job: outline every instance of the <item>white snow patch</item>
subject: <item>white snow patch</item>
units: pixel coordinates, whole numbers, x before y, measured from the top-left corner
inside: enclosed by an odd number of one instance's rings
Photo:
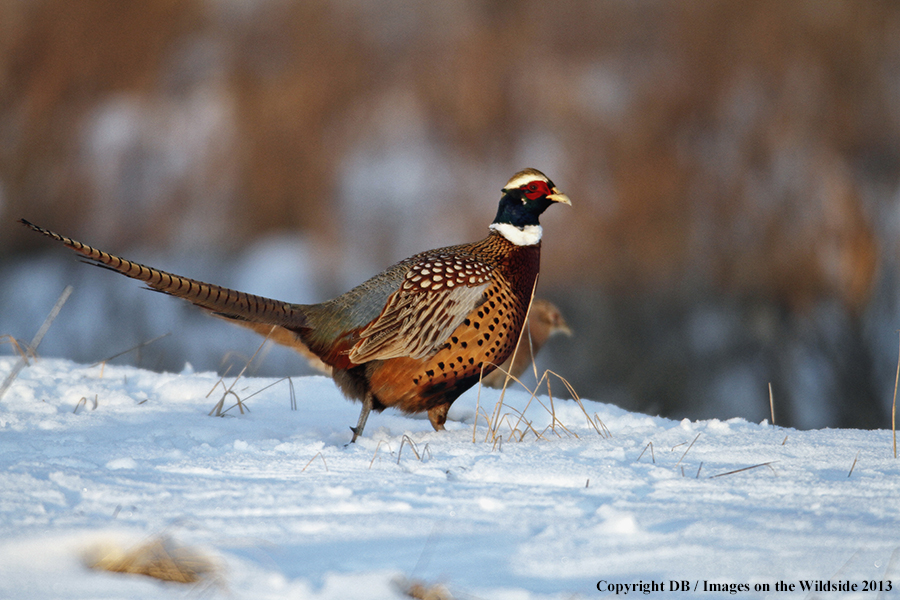
[[[702,580],[767,585],[801,580],[900,581],[899,505],[900,465],[891,455],[891,432],[847,430],[798,431],[740,420],[672,421],[586,400],[584,410],[602,420],[612,436],[599,436],[576,404],[556,400],[555,419],[533,400],[520,423],[515,412],[529,406],[529,394],[507,390],[503,442],[484,441],[488,430],[481,413],[491,413],[499,392],[474,389],[461,397],[451,415],[466,415],[467,422],[449,422],[447,431],[434,433],[426,419],[389,410],[371,416],[365,435],[354,445],[346,445],[360,406],[345,400],[327,377],[293,377],[297,409],[292,411],[288,384],[274,379],[243,377],[234,389],[244,400],[244,414],[234,408],[223,419],[207,416],[218,397],[206,396],[220,378],[213,373],[158,374],[130,367],[86,367],[66,360],[42,359],[22,371],[0,403],[0,598],[155,598],[196,594],[211,598],[399,599],[398,579],[445,585],[457,598],[556,600],[594,597],[597,581]],[[92,571],[83,566],[85,553],[110,542],[126,547],[162,534],[203,550],[219,568],[217,579],[199,587],[181,588],[142,577]],[[514,423],[531,432],[519,443],[508,437]],[[11,370],[16,357],[1,356],[0,378]],[[803,597],[772,592],[752,597]],[[840,597],[875,597],[850,593]]]
[[[137,462],[131,457],[127,458],[114,459],[106,463],[105,467],[111,470],[129,469],[133,469],[137,468]]]

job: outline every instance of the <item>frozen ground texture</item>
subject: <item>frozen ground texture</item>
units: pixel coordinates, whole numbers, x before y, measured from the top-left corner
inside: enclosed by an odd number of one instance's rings
[[[627,412],[610,405],[585,400],[586,411],[602,420],[611,435],[599,436],[575,402],[555,402],[556,428],[549,412],[520,390],[507,392],[502,415],[522,411],[543,440],[528,432],[522,441],[484,442],[487,426],[481,417],[472,443],[477,401],[486,413],[493,412],[500,392],[471,390],[454,405],[447,432],[435,433],[425,419],[388,411],[371,417],[364,437],[356,445],[346,446],[359,407],[343,399],[329,378],[294,377],[295,411],[286,379],[242,378],[234,388],[250,412],[231,409],[223,419],[207,416],[224,390],[213,373],[156,373],[125,366],[90,367],[59,359],[43,359],[24,369],[0,403],[0,599],[106,598],[386,599],[403,597],[395,581],[404,578],[443,586],[456,598],[507,600],[609,597],[615,583],[663,582],[664,590],[643,597],[677,597],[671,585],[746,584],[750,591],[704,597],[838,597],[834,593],[775,592],[775,584],[809,581],[892,582],[892,591],[838,595],[859,598],[898,597],[900,578],[900,463],[892,458],[890,431],[790,430],[740,420],[679,422]],[[102,545],[132,546],[160,534],[201,550],[218,566],[213,582],[189,586],[85,569],[84,556]],[[17,357],[0,356],[0,380],[12,369]]]

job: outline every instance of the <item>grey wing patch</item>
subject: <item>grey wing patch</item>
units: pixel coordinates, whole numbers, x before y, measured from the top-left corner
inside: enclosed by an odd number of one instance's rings
[[[402,357],[423,358],[437,351],[471,311],[484,302],[484,292],[490,284],[489,277],[490,268],[474,259],[436,255],[429,261],[415,264],[407,273],[401,286],[390,297],[380,315],[360,332],[360,339],[349,352],[349,359],[356,364],[370,361]]]

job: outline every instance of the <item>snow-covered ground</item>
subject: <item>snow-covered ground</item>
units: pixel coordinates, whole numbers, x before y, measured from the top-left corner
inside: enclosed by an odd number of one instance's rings
[[[344,400],[329,378],[240,379],[225,398],[226,409],[240,396],[247,410],[230,409],[222,418],[207,416],[225,390],[214,373],[157,373],[126,366],[86,366],[60,359],[42,359],[24,369],[0,402],[0,598],[79,599],[194,597],[264,599],[383,599],[404,597],[398,581],[421,581],[427,586],[443,586],[454,598],[503,600],[595,598],[615,595],[617,584],[663,585],[648,597],[686,597],[679,589],[729,584],[736,593],[699,594],[710,597],[899,597],[900,581],[900,463],[892,457],[890,431],[792,430],[742,420],[679,422],[633,413],[594,401],[553,403],[554,423],[548,398],[530,402],[527,392],[509,390],[500,409],[502,442],[487,441],[486,415],[494,414],[499,391],[472,389],[453,406],[447,432],[434,433],[426,419],[389,410],[371,417],[363,439],[346,446],[359,407]],[[184,585],[86,569],[85,558],[112,546],[126,549],[158,536],[198,549],[216,567],[213,575],[199,584]],[[857,585],[857,594],[801,591],[801,581]],[[0,356],[0,381],[13,369],[17,356]],[[517,423],[525,438],[510,439],[510,429]],[[795,585],[795,592],[775,590],[780,582]],[[599,435],[585,414],[606,426]],[[863,592],[873,582],[884,591]]]

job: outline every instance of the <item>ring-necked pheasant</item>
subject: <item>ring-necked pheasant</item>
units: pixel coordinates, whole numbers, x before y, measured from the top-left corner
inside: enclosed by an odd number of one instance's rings
[[[548,339],[557,334],[572,335],[572,331],[566,322],[557,306],[542,298],[534,298],[526,325],[520,337],[517,350],[498,368],[483,378],[481,383],[492,388],[502,388],[505,383],[507,372],[517,378],[522,375],[532,362]]]
[[[310,305],[293,304],[252,295],[153,269],[96,249],[22,220],[26,226],[63,244],[99,265],[144,282],[148,287],[187,300],[200,307],[285,343],[297,338],[334,371],[331,375],[345,396],[363,403],[351,443],[362,433],[370,410],[394,407],[409,413],[426,411],[435,430],[443,429],[449,407],[456,398],[509,357],[518,340],[539,271],[541,232],[539,217],[553,202],[572,204],[542,172],[527,168],[513,176],[502,190],[499,207],[488,236],[481,241],[427,251],[402,261],[338,297],[322,303]]]

